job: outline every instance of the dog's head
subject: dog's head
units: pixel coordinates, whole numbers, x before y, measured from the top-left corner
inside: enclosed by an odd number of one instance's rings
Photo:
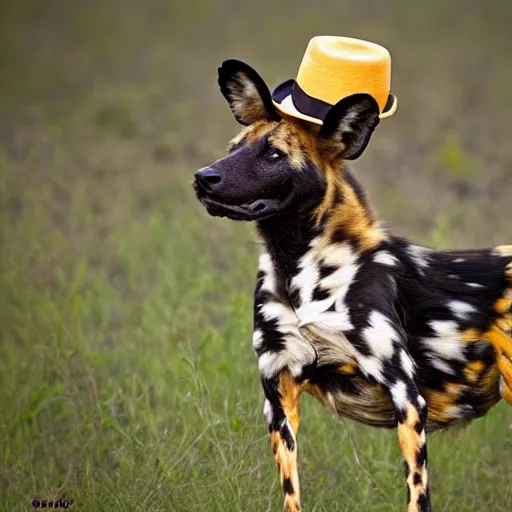
[[[228,145],[227,156],[196,172],[194,186],[198,197],[211,215],[228,217],[235,220],[259,220],[309,206],[319,202],[324,195],[331,173],[339,173],[342,161],[349,158],[353,159],[361,154],[379,120],[379,109],[375,100],[368,94],[357,94],[344,98],[330,109],[321,126],[280,114],[272,102],[270,91],[261,77],[245,63],[233,59],[223,63],[218,72],[218,79],[221,91],[226,99],[236,120],[246,127]]]

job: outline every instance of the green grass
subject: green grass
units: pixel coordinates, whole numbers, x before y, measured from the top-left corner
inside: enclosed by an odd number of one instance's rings
[[[511,13],[505,1],[492,19],[470,10],[455,34],[449,20],[454,8],[434,1],[426,20],[439,22],[435,42],[451,44],[438,61],[423,49],[432,34],[420,23],[417,27],[418,13],[395,0],[389,11],[368,15],[372,2],[359,7],[341,7],[337,1],[313,12],[309,2],[294,2],[294,15],[289,14],[290,2],[275,7],[271,1],[259,9],[195,0],[184,5],[153,0],[144,5],[137,2],[89,2],[83,7],[58,0],[42,12],[37,3],[24,0],[12,4],[1,18],[4,58],[0,71],[4,85],[0,103],[0,510],[30,511],[30,499],[66,497],[81,511],[250,511],[283,509],[279,485],[262,414],[263,398],[251,345],[251,295],[259,246],[249,226],[207,217],[191,191],[192,172],[221,155],[226,141],[237,130],[215,87],[215,66],[225,57],[248,57],[275,81],[286,78],[277,62],[286,62],[286,73],[293,73],[305,42],[314,32],[346,33],[383,41],[392,47],[397,61],[396,86],[404,99],[403,112],[376,135],[372,150],[357,165],[383,216],[396,224],[400,231],[440,247],[490,244],[512,240],[508,140],[511,131],[500,108],[494,108],[492,101],[477,100],[465,118],[453,98],[465,74],[464,61],[455,78],[449,73],[453,56],[476,36],[503,65],[479,82],[480,76],[471,76],[490,99],[498,95],[509,67],[508,52],[501,46],[509,27],[499,20]],[[368,428],[335,418],[309,397],[303,397],[299,446],[304,511],[404,511],[405,483],[395,433]],[[509,511],[512,503],[512,411],[502,403],[466,429],[434,435],[428,440],[435,511]],[[417,106],[434,83],[442,83],[440,101],[426,110]],[[407,63],[414,58],[425,58],[419,77],[410,78]],[[270,4],[281,17],[287,37],[275,31],[279,23],[268,15]],[[504,127],[499,133],[483,129],[476,140],[468,126]],[[449,104],[453,124],[436,133]],[[461,180],[470,180],[474,194],[458,196]],[[409,38],[414,26],[420,44],[412,51]],[[249,30],[257,20],[265,40]],[[219,29],[230,9],[230,23]],[[444,83],[435,70],[446,72]],[[191,38],[190,27],[201,37]]]

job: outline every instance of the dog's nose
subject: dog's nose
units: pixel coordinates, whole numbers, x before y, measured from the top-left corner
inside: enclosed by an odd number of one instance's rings
[[[222,177],[219,172],[212,168],[204,168],[196,171],[195,176],[196,180],[205,188],[210,189],[217,185],[222,181]]]

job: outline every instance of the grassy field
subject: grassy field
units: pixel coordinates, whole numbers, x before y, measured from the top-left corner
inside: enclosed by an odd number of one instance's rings
[[[251,295],[259,246],[249,226],[208,217],[194,198],[191,186],[193,171],[217,158],[237,129],[216,87],[216,66],[225,58],[246,58],[273,84],[293,76],[309,37],[323,32],[373,39],[390,47],[394,60],[393,88],[401,102],[399,115],[381,125],[368,152],[355,166],[381,214],[400,232],[437,247],[470,247],[512,242],[511,49],[512,4],[491,0],[461,7],[461,2],[434,0],[426,8],[405,0],[352,2],[260,1],[255,3],[197,0],[185,2],[118,0],[82,2],[3,1],[0,14],[0,467],[0,510],[29,511],[31,499],[67,497],[79,511],[280,511],[282,500],[262,414],[263,399],[251,343]],[[405,488],[396,435],[339,420],[305,396],[299,445],[304,511],[403,511]],[[512,509],[512,410],[501,404],[466,429],[431,436],[429,450],[435,511],[508,511]]]

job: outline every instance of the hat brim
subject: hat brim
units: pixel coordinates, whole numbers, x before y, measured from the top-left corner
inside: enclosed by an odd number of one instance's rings
[[[304,114],[298,110],[293,100],[292,93],[292,89],[296,80],[290,79],[278,86],[272,94],[272,101],[277,110],[287,115],[316,124],[321,125],[323,124],[323,119]],[[390,93],[384,109],[380,114],[378,118],[383,119],[390,117],[397,111],[398,103],[397,97]]]

